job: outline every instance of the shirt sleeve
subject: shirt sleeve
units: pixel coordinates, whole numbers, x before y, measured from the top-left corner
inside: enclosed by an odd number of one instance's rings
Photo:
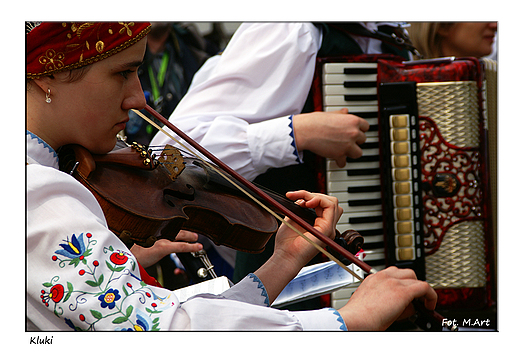
[[[344,325],[333,312],[327,309],[308,313],[287,312],[267,307],[268,299],[262,284],[256,276],[252,275],[221,295],[205,295],[194,297],[181,305],[173,292],[164,288],[148,285],[141,280],[137,260],[126,246],[108,229],[102,210],[93,194],[72,177],[55,169],[38,165],[27,165],[27,175],[26,300],[28,325],[42,330],[109,331],[149,331],[190,329],[195,330],[298,330],[322,328],[340,330]]]
[[[300,113],[309,92],[314,74],[316,54],[321,44],[321,34],[317,27],[309,23],[245,23],[238,29],[225,50],[221,55],[207,62],[198,73],[194,83],[171,116],[170,121],[222,160],[248,179],[252,179],[271,168],[295,164],[300,161],[295,146],[291,116]],[[158,134],[151,143],[155,145],[163,145],[171,142],[168,137]]]
[[[348,331],[338,312],[331,308],[309,311],[295,312],[248,304],[243,302],[228,300],[217,296],[211,297],[194,297],[181,305],[179,316],[190,316],[191,320],[186,319],[181,322],[188,324],[190,329],[200,331],[212,330],[269,331]],[[218,316],[208,315],[209,311],[218,312]],[[172,329],[177,329],[177,321],[173,321]]]

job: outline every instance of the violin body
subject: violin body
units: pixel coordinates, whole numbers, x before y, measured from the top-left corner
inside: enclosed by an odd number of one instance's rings
[[[128,245],[134,243],[147,247],[152,245],[158,239],[163,238],[174,240],[177,233],[182,229],[205,235],[217,244],[222,244],[232,248],[253,253],[262,251],[270,237],[279,228],[276,219],[252,200],[242,195],[231,194],[211,181],[211,174],[206,165],[194,158],[183,158],[182,170],[175,176],[166,163],[156,160],[140,146],[122,148],[103,155],[93,155],[81,146],[74,145],[65,147],[60,153],[61,170],[70,173],[90,190],[98,201],[105,215],[109,228]]]

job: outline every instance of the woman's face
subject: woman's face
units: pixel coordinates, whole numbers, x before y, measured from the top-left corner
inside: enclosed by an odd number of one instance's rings
[[[125,128],[126,123],[129,119],[128,114],[129,109],[143,109],[146,103],[137,73],[137,68],[142,62],[144,57],[146,41],[141,39],[139,42],[117,54],[91,65],[81,79],[73,82],[66,82],[67,73],[55,75],[51,89],[54,118],[54,138],[60,139],[59,145],[69,144],[73,143],[82,145],[94,153],[106,153],[114,148],[117,133]]]
[[[497,30],[497,22],[457,22],[446,28],[440,28],[438,32],[442,39],[441,44],[442,56],[469,57],[482,57],[491,54],[496,30]]]

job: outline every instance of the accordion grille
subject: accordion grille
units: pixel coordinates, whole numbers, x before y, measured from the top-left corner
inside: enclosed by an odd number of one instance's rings
[[[418,105],[419,116],[429,116],[437,125],[444,139],[449,143],[457,147],[478,147],[480,142],[480,130],[479,109],[477,89],[477,84],[473,81],[463,81],[459,82],[447,82],[417,83]]]
[[[436,288],[480,287],[484,286],[486,282],[485,234],[483,221],[466,221],[453,226],[448,230],[438,251],[431,255],[426,257],[426,274],[428,283]]]

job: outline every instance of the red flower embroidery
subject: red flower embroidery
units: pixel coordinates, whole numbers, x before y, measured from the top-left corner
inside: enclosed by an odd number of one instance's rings
[[[64,289],[63,285],[59,284],[55,285],[50,289],[49,297],[56,303],[58,302],[63,298],[64,294]]]
[[[40,292],[42,293],[40,297],[42,299],[42,303],[43,303],[47,306],[49,306],[49,301],[51,300],[56,303],[57,303],[63,298],[64,294],[64,289],[63,285],[59,284],[56,284],[50,288],[49,293],[47,293],[43,290]]]
[[[114,252],[110,257],[110,259],[113,263],[117,265],[121,265],[127,262],[128,258],[123,252]]]

